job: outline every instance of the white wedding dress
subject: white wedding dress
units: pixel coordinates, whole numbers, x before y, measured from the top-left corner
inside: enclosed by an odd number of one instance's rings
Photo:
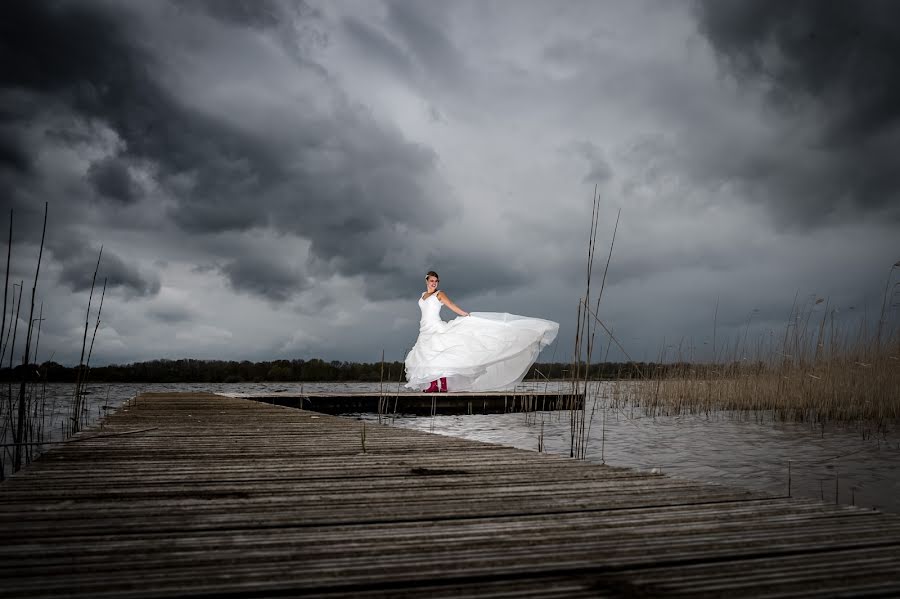
[[[467,317],[458,317],[448,323],[440,319],[441,304],[435,292],[426,299],[420,297],[418,304],[422,312],[418,340],[405,359],[407,387],[420,390],[441,377],[447,378],[449,391],[497,391],[512,390],[524,377],[542,349],[554,341],[560,326],[555,322],[505,313],[473,312]]]

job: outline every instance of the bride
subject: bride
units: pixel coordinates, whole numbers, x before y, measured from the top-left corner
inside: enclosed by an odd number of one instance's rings
[[[425,392],[468,391],[500,391],[513,389],[524,377],[542,349],[555,339],[559,326],[556,322],[504,313],[480,312],[469,313],[462,310],[442,291],[438,289],[439,278],[436,272],[430,270],[426,276],[426,290],[418,300],[421,316],[418,339],[405,360],[407,387],[420,389],[429,384]],[[441,321],[440,312],[444,305],[461,317],[448,322]]]

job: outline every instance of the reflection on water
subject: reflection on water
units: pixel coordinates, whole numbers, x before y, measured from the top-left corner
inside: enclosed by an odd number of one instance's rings
[[[670,476],[761,490],[778,495],[787,495],[789,472],[791,495],[877,508],[900,513],[900,426],[895,422],[888,431],[875,432],[855,425],[819,425],[775,422],[771,413],[725,413],[655,417],[644,415],[639,408],[605,411],[599,401],[591,419],[586,455],[590,461],[640,469],[658,468]],[[569,456],[571,441],[568,411],[540,413],[419,417],[399,416],[381,419],[392,425],[537,451],[541,435],[545,451]],[[87,427],[137,393],[148,391],[204,391],[230,393],[369,392],[380,390],[377,383],[242,384],[92,385],[84,413]],[[50,385],[45,400],[45,441],[60,441],[70,410],[72,385]],[[366,414],[353,416],[375,422],[377,415]],[[398,391],[395,382],[389,392]]]

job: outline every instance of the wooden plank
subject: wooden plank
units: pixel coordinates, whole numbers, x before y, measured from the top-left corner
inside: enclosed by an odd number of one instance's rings
[[[256,400],[265,403],[331,414],[363,412],[374,413],[397,413],[422,415],[439,414],[490,414],[497,413],[564,410],[581,407],[584,402],[584,393],[566,393],[543,391],[471,392],[430,393],[410,391],[396,391],[396,387],[387,386],[380,392],[311,392],[307,393],[285,392],[224,394],[230,397]]]
[[[319,595],[324,596],[587,596],[658,595],[799,596],[833,594],[900,594],[900,518],[875,511],[779,497],[420,432],[368,424],[363,452],[361,422],[208,394],[146,394],[132,401],[97,427],[47,454],[0,487],[0,597],[90,597]]]

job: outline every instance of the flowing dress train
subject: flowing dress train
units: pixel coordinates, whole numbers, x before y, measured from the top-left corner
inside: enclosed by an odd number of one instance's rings
[[[497,391],[512,390],[524,377],[542,349],[554,341],[557,335],[559,326],[557,322],[505,313],[473,312],[467,317],[458,317],[448,323],[440,319],[441,304],[435,292],[427,298],[420,298],[418,303],[422,313],[418,339],[405,360],[407,382],[405,386],[414,389],[422,389],[441,377],[447,378],[449,391]]]

